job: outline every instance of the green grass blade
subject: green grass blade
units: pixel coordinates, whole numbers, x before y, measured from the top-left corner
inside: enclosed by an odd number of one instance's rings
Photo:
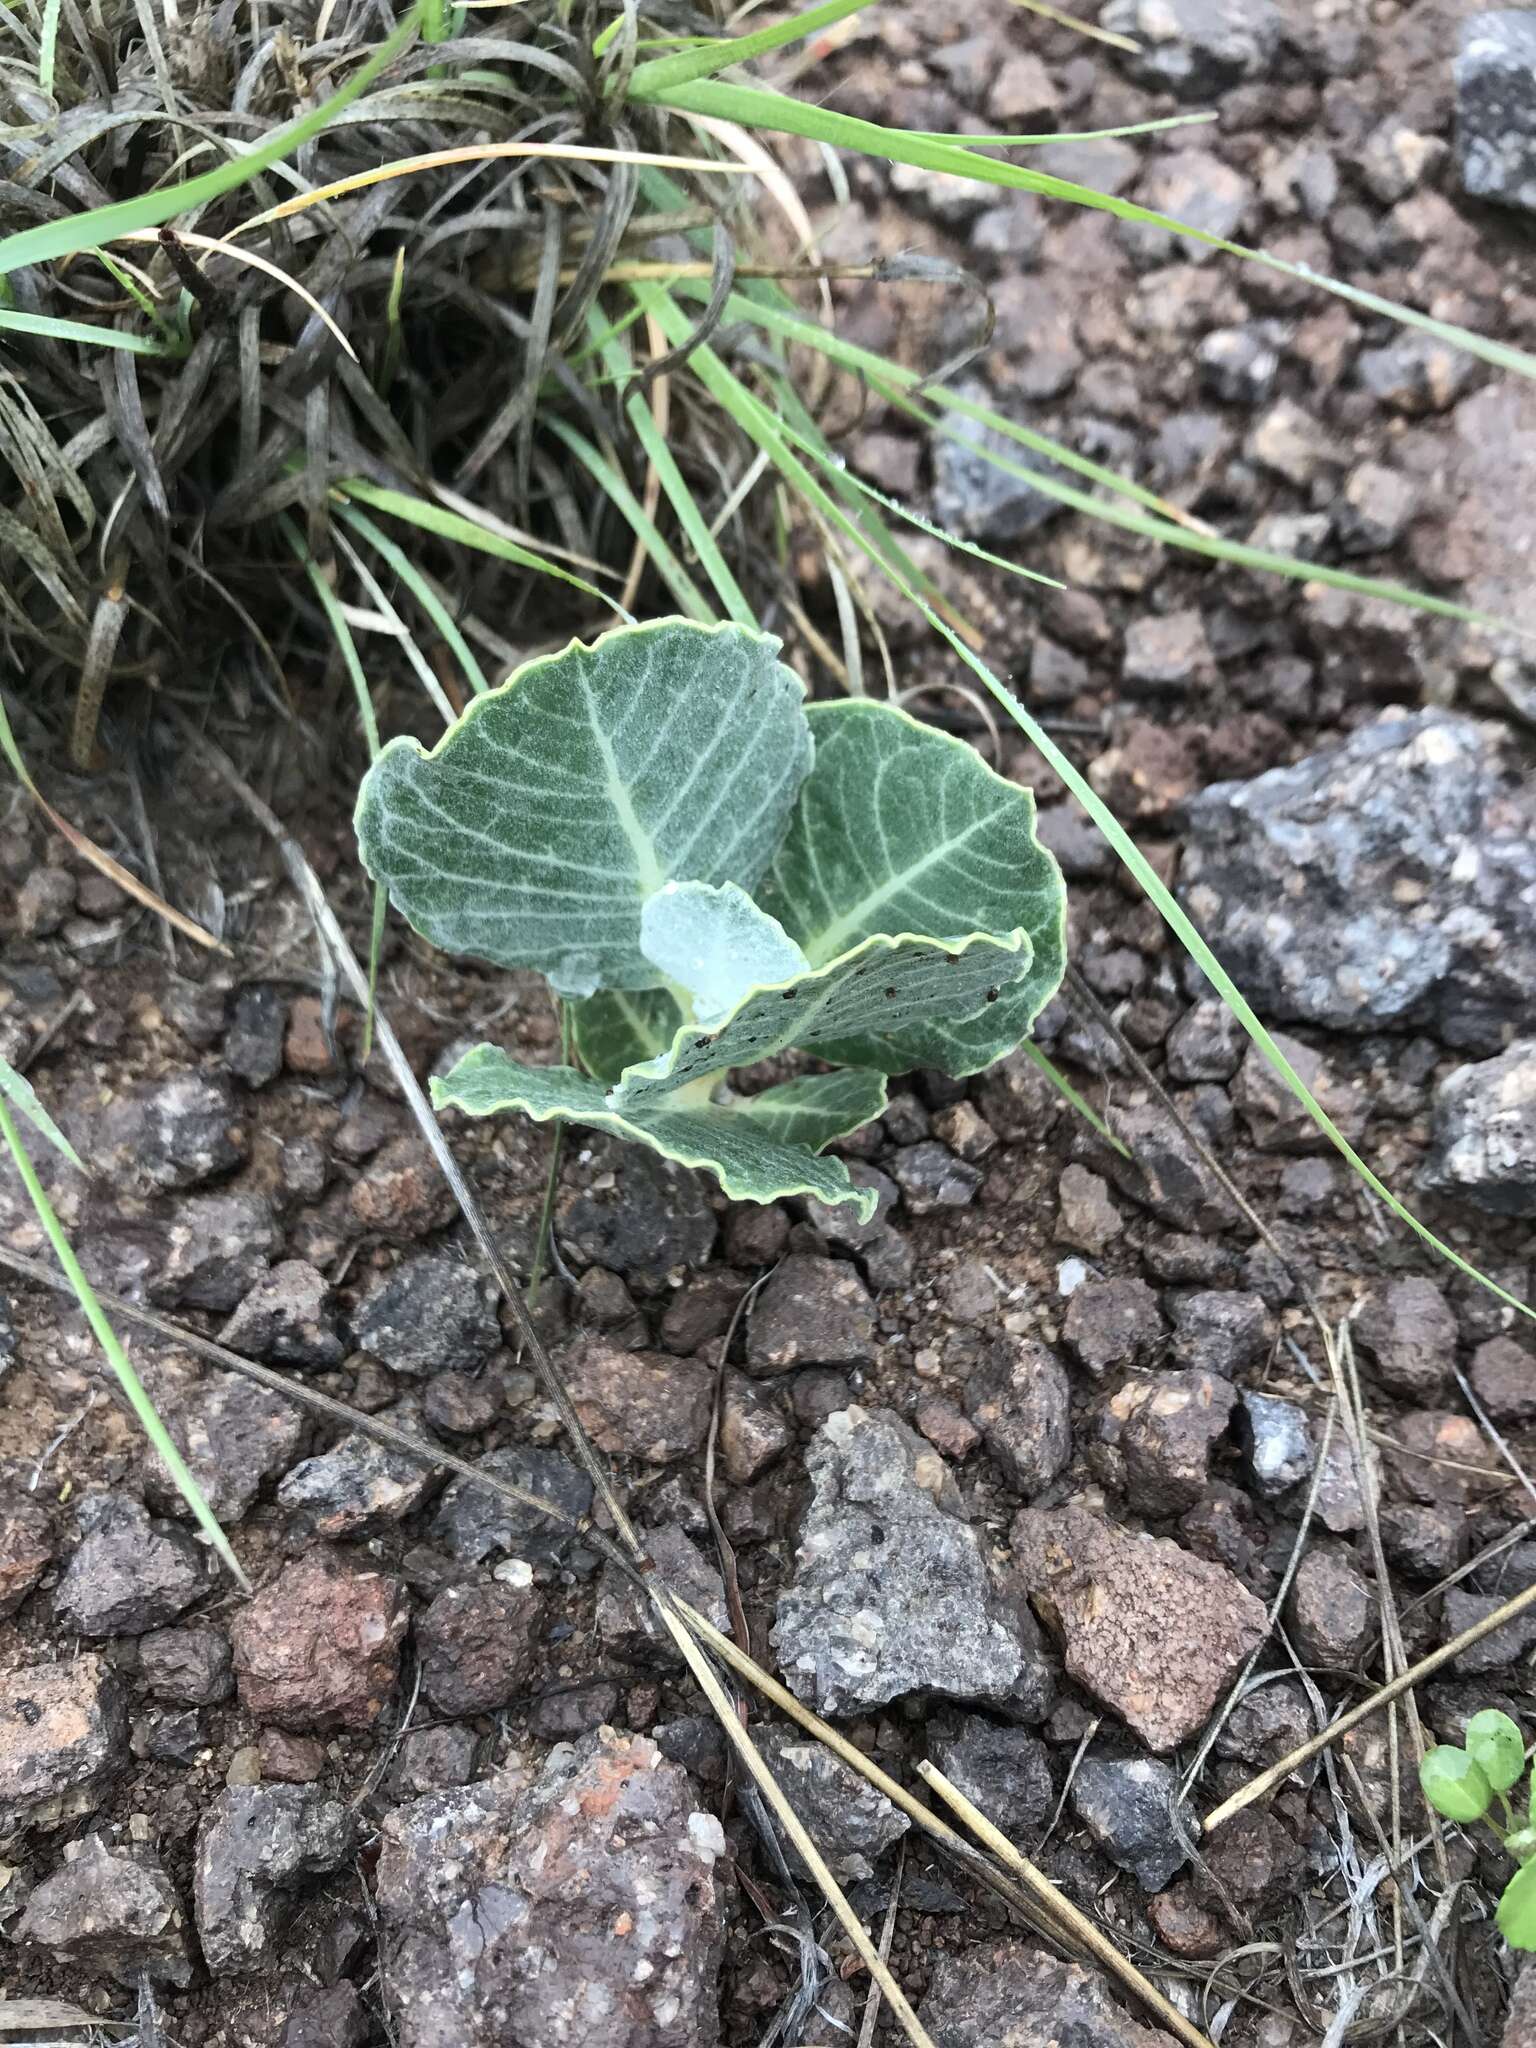
[[[27,1079],[5,1060],[0,1057],[0,1092],[70,1164],[83,1173],[87,1170],[73,1147],[43,1105]]]
[[[932,625],[971,668],[991,696],[1042,755],[1085,809],[1183,946],[1276,1073],[1364,1184],[1431,1249],[1520,1313],[1536,1321],[1536,1310],[1494,1281],[1435,1234],[1385,1184],[1354,1149],[1305,1084],[1180,905],[1113,814],[1045,730],[980,659],[921,599],[917,599]]]
[[[796,134],[832,146],[1008,189],[1024,190],[1173,233],[1324,290],[1356,305],[1429,334],[1496,366],[1536,379],[1536,357],[1298,265],[1215,235],[1148,208],[1077,183],[978,154],[958,143],[911,135],[763,89],[704,79],[657,91],[638,84],[639,72],[631,81],[631,95],[674,109],[731,121],[753,129]]]
[[[695,352],[695,369],[720,404],[769,455],[789,483],[821,515],[882,566],[1047,761],[1083,807],[1256,1046],[1347,1163],[1396,1216],[1437,1253],[1521,1313],[1536,1320],[1536,1311],[1491,1279],[1432,1232],[1371,1170],[1311,1093],[1160,877],[1089,783],[1024,706],[1017,701],[957,631],[869,545],[868,538],[800,460],[771,413],[711,351],[702,348]]]
[[[333,96],[268,136],[264,142],[186,182],[103,207],[63,216],[0,238],[0,275],[27,265],[41,264],[105,244],[126,233],[157,226],[248,182],[253,176],[295,153],[349,105],[356,101],[406,48],[416,34],[420,8],[412,6],[398,26]]]
[[[341,509],[341,519],[369,543],[391,567],[410,591],[459,663],[474,694],[483,694],[490,689],[489,681],[459,627],[433,585],[391,538],[355,506],[347,505]]]
[[[871,0],[823,0],[823,3],[765,29],[712,42],[638,65],[630,78],[629,97],[650,99],[711,76],[729,67],[758,58],[788,44],[811,36],[871,4]]]
[[[300,561],[329,626],[355,694],[371,762],[380,754],[380,733],[371,693],[352,631],[341,606],[314,557],[292,521],[284,517],[280,522],[284,535]],[[385,928],[386,902],[383,884],[374,885],[368,970],[368,998],[363,1031],[364,1059],[372,1045],[378,965]]]
[[[1037,1068],[1075,1111],[1126,1161],[1134,1163],[1134,1155],[1121,1139],[1117,1137],[1100,1115],[1033,1040],[1024,1040],[1018,1048]]]
[[[43,1187],[4,1100],[0,1098],[0,1132],[47,1238],[97,1341],[108,1360],[135,1415],[185,1501],[237,1583],[248,1594],[252,1589],[223,1531],[156,1410],[116,1334],[102,1310]]]
[[[657,570],[684,612],[701,623],[715,623],[716,613],[627,484],[624,478],[590,441],[567,422],[552,417],[547,423],[549,429],[568,449],[635,532]]]
[[[393,518],[397,518],[441,538],[491,554],[520,567],[564,581],[600,603],[618,611],[614,601],[586,579],[561,567],[549,558],[456,511],[410,494],[352,477],[334,486],[334,493],[344,500],[357,500]]]
[[[925,392],[940,414],[916,404],[909,394],[921,381],[918,375],[841,338],[810,320],[744,295],[732,295],[725,317],[747,319],[785,340],[817,349],[833,362],[867,379],[878,394],[923,424],[975,450],[975,443],[957,434],[945,417],[951,414],[972,420],[1129,501],[1123,504],[1093,496],[1044,471],[1013,461],[996,450],[980,450],[988,461],[1075,511],[1168,546],[1256,572],[1321,584],[1492,631],[1530,637],[1519,625],[1413,588],[1289,556],[1176,523],[1159,512],[1157,496],[1046,436],[1012,422],[986,407],[940,389]],[[692,280],[678,287],[691,291]]]
[[[115,349],[145,357],[167,357],[175,352],[162,340],[92,323],[4,308],[0,308],[0,334],[11,332],[70,343]]]
[[[393,629],[399,646],[404,653],[424,691],[447,726],[452,725],[458,715],[401,614],[358,549],[345,534],[337,533],[337,543],[346,554],[379,614]]]
[[[748,628],[757,626],[756,618],[641,393],[633,392],[624,401],[625,413],[649,461],[654,465],[664,492],[705,573],[713,585],[725,615]],[[601,357],[609,374],[621,383],[633,367],[623,344],[616,337],[603,339]],[[594,332],[605,324],[595,310],[588,318],[589,331]]]

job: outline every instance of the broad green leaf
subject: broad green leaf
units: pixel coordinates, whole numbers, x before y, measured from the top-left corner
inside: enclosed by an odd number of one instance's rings
[[[1512,1948],[1528,1951],[1536,1948],[1536,1861],[1525,1862],[1506,1887],[1497,1907],[1496,1922],[1499,1931]]]
[[[700,1025],[717,1025],[754,987],[785,982],[810,971],[804,955],[779,924],[733,882],[717,886],[695,881],[669,883],[646,901],[641,913],[641,948],[649,961],[693,998],[693,1020]]]
[[[543,1122],[558,1117],[646,1144],[668,1159],[711,1173],[732,1199],[767,1202],[798,1193],[831,1204],[851,1204],[865,1222],[874,1215],[876,1194],[855,1188],[842,1161],[818,1158],[806,1144],[786,1140],[775,1130],[773,1105],[758,1096],[751,1104],[669,1106],[666,1098],[625,1114],[612,1107],[599,1082],[569,1067],[525,1067],[495,1046],[481,1045],[464,1056],[446,1076],[432,1080],[433,1104],[480,1116],[519,1111]],[[785,1122],[806,1121],[804,1096],[789,1105]],[[828,1113],[817,1127],[836,1121]],[[841,1131],[857,1125],[839,1123]]]
[[[1489,1708],[1474,1714],[1467,1723],[1464,1734],[1464,1749],[1480,1768],[1495,1792],[1505,1793],[1518,1782],[1524,1771],[1525,1759],[1524,1742],[1519,1728],[1512,1718],[1500,1710]]]
[[[947,938],[1024,929],[1032,944],[1021,974],[1005,978],[995,1005],[964,1007],[938,1000],[930,1010],[879,1018],[817,1041],[827,1060],[895,1073],[923,1064],[961,1075],[977,1072],[1024,1039],[1041,1007],[1060,983],[1065,963],[1065,892],[1056,862],[1035,837],[1033,796],[994,773],[972,748],[887,706],[863,701],[812,706],[808,714],[817,753],[788,832],[761,891],[763,902],[816,964],[876,932],[923,932]]]
[[[664,978],[640,949],[641,906],[670,879],[756,884],[782,835],[812,752],[800,679],[776,660],[779,641],[738,627],[671,619],[615,632],[526,665],[503,687],[475,701],[430,753],[408,737],[390,742],[363,782],[355,818],[363,861],[413,926],[442,950],[541,971],[561,995],[658,987]]]
[[[588,1071],[607,1085],[617,1081],[626,1067],[648,1060],[667,1048],[680,1022],[681,1014],[670,993],[664,990],[602,992],[570,1006],[577,1052]]]
[[[683,1022],[666,1053],[626,1072],[612,1092],[612,1104],[628,1113],[723,1070],[747,1066],[796,1046],[843,1064],[855,1064],[827,1047],[866,1041],[887,1021],[893,1040],[922,1033],[926,1019],[947,1014],[963,1019],[1001,1004],[1010,982],[1030,969],[1032,951],[1028,932],[1017,929],[1004,936],[981,933],[962,940],[876,935],[815,972],[752,991],[721,1025],[711,1030]]]
[[[1482,1818],[1491,1804],[1494,1791],[1481,1768],[1461,1747],[1438,1745],[1426,1752],[1419,1770],[1421,1789],[1428,1804],[1442,1815],[1454,1821],[1470,1823]]]
[[[750,1120],[776,1138],[817,1150],[839,1137],[846,1136],[881,1114],[886,1106],[885,1077],[861,1070],[844,1070],[796,1078],[748,1098],[738,1098],[730,1105],[737,1116]]]
[[[29,1082],[4,1059],[0,1057],[0,1091],[12,1104],[67,1161],[82,1172],[87,1171],[75,1150],[43,1105]]]

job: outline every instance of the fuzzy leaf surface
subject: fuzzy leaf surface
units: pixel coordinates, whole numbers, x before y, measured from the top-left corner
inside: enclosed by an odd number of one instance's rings
[[[664,1054],[626,1070],[612,1093],[613,1105],[627,1112],[714,1072],[752,1065],[793,1047],[830,1057],[826,1046],[863,1038],[880,1026],[894,1033],[917,1029],[932,1015],[968,1018],[1000,1002],[1008,983],[1027,971],[1031,957],[1029,935],[1019,929],[1002,938],[982,933],[954,943],[916,935],[874,936],[815,972],[752,991],[714,1030],[683,1023]]]
[[[755,886],[782,837],[812,752],[800,680],[777,660],[778,641],[736,625],[708,626],[672,618],[613,632],[522,667],[507,684],[477,699],[429,753],[408,737],[385,747],[362,784],[355,821],[364,864],[415,929],[444,951],[541,971],[564,996],[658,987],[664,979],[641,948],[641,906],[671,879]]]
[[[927,1013],[867,1019],[840,1036],[822,1036],[816,1050],[828,1060],[895,1073],[926,1064],[960,1076],[979,1071],[1023,1040],[1065,968],[1065,890],[1056,861],[1037,839],[1031,793],[995,774],[971,747],[921,724],[891,706],[857,700],[809,707],[807,715],[815,741],[815,762],[758,898],[818,966],[876,933],[924,933],[951,940],[986,933],[998,938],[1022,929],[1031,943],[1018,973],[1008,979],[998,1003],[984,1008],[939,1002]]]
[[[483,1045],[466,1054],[445,1077],[432,1080],[433,1104],[482,1117],[516,1110],[543,1122],[558,1117],[640,1142],[682,1165],[709,1171],[732,1199],[768,1202],[793,1194],[809,1195],[828,1204],[848,1203],[868,1222],[878,1197],[854,1186],[841,1159],[818,1158],[808,1143],[784,1132],[813,1133],[822,1144],[868,1120],[880,1107],[871,1091],[856,1096],[843,1074],[792,1082],[741,1104],[671,1106],[664,1097],[631,1113],[614,1109],[600,1082],[570,1067],[526,1067],[495,1046]],[[814,1081],[840,1084],[823,1090],[819,1108]],[[770,1099],[783,1091],[790,1098],[779,1106]]]

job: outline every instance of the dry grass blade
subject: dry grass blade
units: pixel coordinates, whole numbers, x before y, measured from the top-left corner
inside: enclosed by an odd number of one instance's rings
[[[222,941],[162,899],[57,810],[42,796],[15,742],[4,706],[0,701],[0,752],[51,825],[82,858],[115,883],[127,895],[190,939],[209,950],[229,957],[230,950]]]
[[[972,1831],[1045,1907],[1071,1929],[1078,1942],[1109,1972],[1189,2048],[1214,2048],[1208,2036],[1184,2017],[1156,1987],[1122,1955],[1094,1923],[1079,1911],[931,1762],[924,1760],[917,1765],[920,1775],[963,1820]]]
[[[1461,1655],[1465,1651],[1536,1605],[1536,1581],[1433,1651],[1261,1773],[1204,1817],[1203,1830],[1208,1833],[1281,1784],[1289,1774],[1332,1746],[1344,1734],[1387,1707]]]
[[[513,141],[501,143],[479,144],[429,152],[383,164],[298,195],[241,223],[232,233],[240,236],[304,211],[316,205],[382,183],[449,166],[507,159],[537,159],[564,162],[638,167],[731,176],[752,175],[749,165],[702,158],[580,144],[547,144]]]
[[[693,1634],[687,1611],[653,1576],[646,1581],[652,1602],[705,1695],[728,1739],[816,1881],[914,2048],[935,2048],[933,2040],[919,2020],[805,1828],[756,1748]]]
[[[351,360],[357,361],[356,352],[345,334],[331,315],[305,285],[270,259],[254,251],[243,249],[226,240],[184,228],[176,230],[176,241],[204,251],[225,256],[235,262],[260,271],[293,292],[325,326]],[[119,236],[116,240],[161,246],[163,230],[142,230]]]

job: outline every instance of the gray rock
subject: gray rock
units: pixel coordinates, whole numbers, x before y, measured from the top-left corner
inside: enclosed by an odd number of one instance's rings
[[[1456,152],[1462,184],[1469,195],[1528,210],[1536,210],[1536,19],[1525,9],[1502,9],[1472,15],[1461,23],[1454,70],[1457,99]]]
[[[1364,462],[1347,476],[1333,520],[1342,551],[1349,555],[1376,553],[1398,543],[1418,509],[1419,488],[1406,476],[1379,463]]]
[[[235,1191],[190,1196],[178,1203],[167,1227],[167,1254],[159,1271],[148,1281],[149,1298],[162,1306],[187,1306],[223,1313],[231,1312],[265,1272],[270,1258],[281,1248],[282,1238],[269,1202],[257,1194]]]
[[[1185,1833],[1192,1832],[1194,1813],[1178,1801],[1178,1774],[1165,1764],[1150,1758],[1112,1760],[1089,1757],[1081,1762],[1073,1779],[1070,1797],[1075,1811],[1101,1848],[1118,1867],[1132,1873],[1145,1892],[1158,1892],[1187,1861],[1187,1851],[1174,1815],[1179,1813]]]
[[[892,1172],[901,1189],[905,1207],[911,1215],[918,1216],[970,1205],[984,1177],[978,1166],[960,1158],[935,1138],[899,1148],[891,1159]]]
[[[918,1691],[1003,1705],[1019,1682],[1027,1662],[1018,1626],[996,1594],[982,1544],[963,1519],[957,1490],[941,1458],[892,1414],[853,1407],[835,1413],[818,1434],[806,1460],[815,1491],[801,1528],[795,1580],[779,1597],[773,1639],[780,1668],[797,1694],[823,1714],[851,1714]]]
[[[1452,1572],[1461,1561],[1465,1537],[1465,1520],[1457,1510],[1409,1503],[1396,1503],[1381,1508],[1379,1519],[1384,1552],[1390,1565],[1412,1577],[1437,1581]]]
[[[1039,1827],[1051,1812],[1055,1796],[1046,1743],[1023,1728],[996,1723],[981,1716],[936,1715],[929,1723],[928,1745],[931,1758],[947,1778],[1015,1844]]]
[[[798,1253],[786,1257],[754,1298],[748,1316],[746,1363],[749,1372],[759,1375],[777,1374],[804,1366],[868,1365],[874,1358],[874,1313],[868,1292],[852,1264]]]
[[[58,1964],[136,1988],[141,1979],[185,1989],[191,1979],[192,1969],[179,1898],[160,1864],[151,1854],[111,1848],[95,1833],[77,1844],[72,1858],[36,1888],[12,1936],[19,1944],[41,1946]]]
[[[428,1791],[467,1784],[474,1778],[481,1745],[480,1738],[471,1727],[457,1721],[409,1730],[400,1740],[385,1783],[396,1799],[412,1797]]]
[[[721,1409],[719,1447],[725,1476],[733,1484],[746,1486],[788,1449],[794,1437],[787,1421],[761,1388],[737,1372],[727,1374]]]
[[[1072,1450],[1070,1378],[1055,1351],[1038,1341],[1006,1336],[992,1343],[982,1366],[966,1385],[969,1418],[982,1432],[984,1445],[1027,1501],[1045,1489],[1068,1468]]]
[[[353,1983],[344,1979],[331,1986],[299,1993],[284,2028],[279,2048],[363,2048],[371,2033],[368,2010]]]
[[[214,1371],[204,1374],[183,1396],[165,1420],[172,1436],[216,1517],[226,1527],[241,1520],[255,1501],[263,1484],[287,1470],[302,1444],[307,1424],[305,1412],[297,1403],[233,1373]],[[179,1494],[170,1485],[151,1481],[156,1503],[165,1513],[190,1514]]]
[[[508,1769],[471,1787],[430,1794],[392,1812],[384,1823],[376,1890],[385,1943],[384,1978],[401,2048],[500,2048],[514,2040],[570,2048],[718,2048],[718,1976],[724,1945],[724,1893],[714,1867],[727,1848],[718,1820],[697,1810],[688,1777],[645,1739],[604,1730],[576,1746],[558,1745],[539,1772]]]
[[[1257,1768],[1269,1766],[1292,1752],[1314,1733],[1314,1722],[1307,1696],[1298,1680],[1271,1677],[1251,1686],[1227,1718],[1216,1740],[1216,1754]]]
[[[1202,1843],[1202,1857],[1194,1878],[1195,1895],[1213,1909],[1234,1908],[1259,1916],[1293,1895],[1305,1876],[1305,1861],[1293,1837],[1275,1814],[1252,1806],[1209,1834]]]
[[[637,1292],[654,1295],[666,1289],[670,1273],[703,1267],[712,1252],[717,1226],[706,1183],[698,1174],[630,1145],[616,1149],[612,1188],[577,1196],[560,1226],[560,1240],[580,1264],[597,1264],[623,1276]]]
[[[1356,730],[1340,747],[1244,782],[1216,784],[1192,800],[1181,886],[1185,900],[1237,981],[1265,1014],[1340,1029],[1429,1027],[1447,1043],[1478,1052],[1496,1052],[1525,1013],[1536,976],[1536,802],[1511,782],[1494,731],[1465,716],[1434,710],[1393,715]]]
[[[1230,239],[1238,232],[1255,196],[1252,185],[1234,167],[1206,149],[1174,149],[1154,157],[1136,192],[1139,204],[1219,239]],[[1212,259],[1218,253],[1212,246],[1142,223],[1121,220],[1116,223],[1117,233],[1140,268],[1181,259],[1198,265]]]
[[[477,1565],[500,1554],[542,1564],[568,1563],[578,1546],[574,1532],[529,1508],[525,1508],[461,1477],[450,1483],[434,1519],[431,1538],[464,1565]],[[555,1449],[518,1445],[494,1451],[477,1461],[478,1467],[529,1494],[548,1499],[570,1519],[584,1520],[592,1506],[592,1484],[586,1475]]]
[[[307,1881],[338,1869],[351,1855],[356,1825],[347,1807],[322,1795],[314,1786],[278,1784],[230,1787],[216,1794],[199,1825],[192,1893],[197,1930],[207,1968],[213,1977],[259,1971],[268,1965],[285,1926],[300,1903]]]
[[[126,1725],[122,1693],[109,1667],[94,1654],[18,1669],[0,1677],[0,1844],[26,1826],[53,1826],[93,1808],[105,1784],[124,1759]]]
[[[1210,1371],[1230,1380],[1266,1359],[1273,1337],[1273,1322],[1261,1296],[1236,1290],[1212,1289],[1174,1298],[1171,1305],[1175,1331],[1171,1349],[1178,1362],[1189,1369]]]
[[[88,1143],[82,1146],[104,1183],[146,1194],[187,1189],[237,1168],[247,1156],[248,1138],[228,1080],[190,1069],[123,1091],[99,1113]]]
[[[13,1483],[0,1487],[0,1621],[14,1613],[41,1579],[55,1556],[55,1542],[50,1517],[40,1502],[19,1490]]]
[[[1255,1148],[1264,1152],[1299,1153],[1327,1150],[1330,1142],[1306,1108],[1256,1044],[1251,1045],[1231,1089],[1232,1102],[1245,1121]],[[1278,1030],[1272,1034],[1275,1045],[1304,1084],[1350,1142],[1359,1136],[1363,1121],[1363,1107],[1358,1093],[1342,1086],[1320,1053]]]
[[[1172,2035],[1139,2024],[1113,1999],[1108,1981],[1100,1972],[1058,1958],[1018,1937],[969,1945],[960,1954],[938,1953],[920,2016],[938,2048],[1174,2048]]]
[[[1390,411],[1414,418],[1447,411],[1469,388],[1476,374],[1475,363],[1452,345],[1431,335],[1409,335],[1380,348],[1362,350],[1356,362],[1356,373],[1365,390]]]
[[[1342,1552],[1329,1548],[1310,1550],[1299,1565],[1287,1601],[1288,1620],[1300,1659],[1307,1665],[1327,1669],[1350,1669],[1380,1631],[1377,1601],[1369,1583]]]
[[[357,1430],[346,1435],[326,1451],[294,1466],[277,1488],[278,1504],[303,1516],[316,1535],[331,1541],[352,1537],[399,1522],[435,1490],[444,1469],[385,1444]],[[423,1436],[421,1404],[408,1399],[381,1413],[381,1418]]]
[[[1083,1285],[1071,1297],[1063,1324],[1064,1339],[1081,1364],[1096,1376],[1115,1366],[1127,1366],[1146,1360],[1166,1330],[1155,1293],[1145,1282],[1131,1275]]]
[[[1036,531],[1064,511],[1060,502],[1015,471],[1022,468],[1065,482],[1065,472],[989,426],[962,415],[953,415],[951,431],[938,439],[934,451],[933,515],[939,523],[964,538],[1017,539]],[[956,387],[958,396],[993,410],[1006,410],[986,385],[971,380]],[[1011,469],[1000,468],[988,457],[1000,457]]]
[[[157,1699],[180,1705],[197,1706],[212,1705],[230,1696],[233,1690],[230,1646],[227,1637],[215,1627],[191,1626],[153,1630],[140,1638],[138,1648],[140,1677],[150,1693]]]
[[[417,1623],[416,1640],[424,1690],[430,1703],[442,1714],[455,1717],[494,1713],[509,1705],[527,1686],[534,1668],[542,1601],[534,1590],[494,1583],[443,1588]]]
[[[282,1070],[288,1005],[281,991],[270,983],[245,984],[237,993],[223,1048],[225,1063],[234,1074],[250,1088],[259,1089],[271,1082]]]
[[[838,1878],[852,1883],[872,1876],[878,1859],[908,1831],[911,1821],[883,1793],[819,1742],[792,1728],[774,1725],[757,1733],[756,1740],[773,1774],[834,1873]],[[791,1868],[806,1878],[810,1875],[792,1846],[787,1847]]]
[[[1012,1539],[1017,1583],[1064,1646],[1067,1673],[1115,1712],[1155,1751],[1168,1751],[1197,1732],[1241,1665],[1267,1635],[1267,1615],[1261,1603],[1224,1567],[1194,1556],[1170,1540],[1149,1540],[1118,1528],[1086,1509],[1071,1506],[1054,1510],[1024,1510],[1013,1522]]]
[[[341,1363],[346,1350],[337,1331],[330,1286],[314,1266],[301,1260],[282,1261],[262,1277],[242,1301],[221,1333],[221,1341],[230,1348],[262,1362],[324,1370]]]
[[[1439,1287],[1423,1276],[1403,1276],[1375,1287],[1353,1322],[1355,1346],[1374,1365],[1374,1377],[1385,1389],[1424,1406],[1434,1406],[1445,1392],[1455,1366],[1459,1334],[1456,1318]]]
[[[1229,1381],[1204,1370],[1134,1375],[1102,1403],[1095,1419],[1094,1463],[1107,1483],[1122,1487],[1130,1508],[1155,1519],[1181,1514],[1198,1503],[1208,1485],[1210,1452],[1226,1433],[1237,1396]]]
[[[501,1332],[487,1286],[471,1266],[444,1253],[408,1254],[370,1296],[356,1317],[356,1342],[396,1373],[416,1377],[447,1370],[470,1370],[486,1361],[501,1344]]]
[[[183,1530],[168,1522],[154,1522],[140,1503],[120,1494],[87,1495],[78,1512],[84,1536],[71,1556],[53,1596],[56,1616],[67,1629],[88,1637],[136,1635],[175,1620],[190,1605],[209,1591],[214,1577],[205,1551]]]
[[[1304,1411],[1292,1402],[1246,1389],[1241,1395],[1240,1430],[1246,1472],[1253,1491],[1266,1500],[1277,1499],[1309,1476],[1316,1461]]]
[[[1495,1215],[1536,1217],[1536,1037],[1517,1040],[1495,1058],[1456,1069],[1436,1090],[1431,1147],[1420,1175],[1426,1186],[1462,1198]]]
[[[1255,408],[1267,402],[1273,391],[1280,364],[1279,351],[1253,326],[1213,330],[1202,339],[1195,351],[1201,382],[1210,395],[1224,403]]]
[[[1214,998],[1195,1002],[1172,1029],[1166,1041],[1167,1070],[1173,1078],[1184,1082],[1227,1081],[1236,1073],[1247,1045],[1247,1035],[1228,1005]]]
[[[1536,1356],[1511,1336],[1492,1336],[1476,1348],[1467,1375],[1479,1402],[1495,1422],[1524,1424],[1536,1419]]]
[[[605,1565],[599,1584],[595,1627],[608,1654],[626,1662],[672,1667],[681,1664],[681,1656],[669,1632],[658,1622],[650,1601],[611,1563]],[[665,1583],[723,1632],[731,1628],[721,1574],[681,1527],[665,1523],[646,1534],[647,1547]]]

